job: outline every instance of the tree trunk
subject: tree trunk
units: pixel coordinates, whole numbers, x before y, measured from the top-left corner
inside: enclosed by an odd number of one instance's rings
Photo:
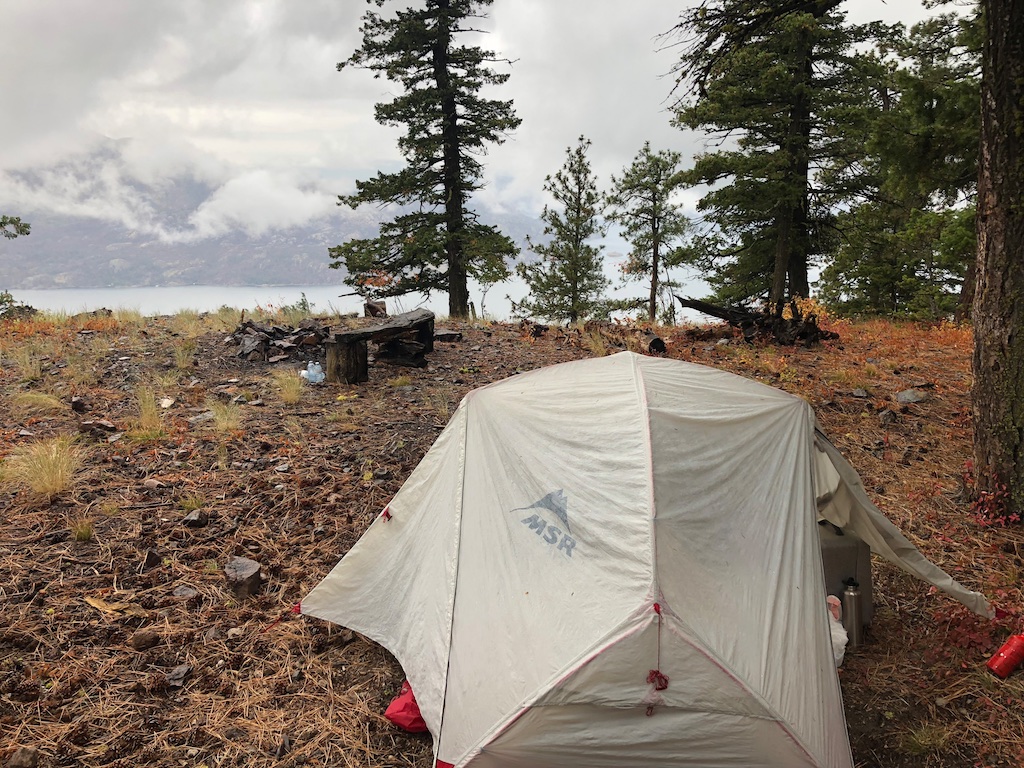
[[[655,216],[652,222],[652,266],[648,313],[649,311],[649,321],[653,326],[656,322],[657,296],[659,281],[658,271],[659,269],[659,259],[660,241],[659,224],[657,214],[657,210],[655,210]]]
[[[445,246],[448,269],[449,315],[456,318],[468,318],[469,312],[468,278],[464,249],[464,235],[465,219],[457,107],[452,89],[449,68],[450,29],[448,16],[449,0],[437,0],[439,11],[438,20],[439,28],[433,56],[434,79],[441,97],[443,157],[443,176],[446,235]]]
[[[978,255],[973,313],[975,344],[973,402],[976,472],[979,490],[994,494],[997,515],[1024,513],[1024,203],[1024,38],[1024,0],[987,0],[983,4],[986,32],[983,54],[981,141],[977,217]]]
[[[977,263],[976,258],[970,260],[966,266],[965,273],[957,308],[955,312],[954,319],[957,323],[966,321],[970,319],[975,295],[975,287]]]
[[[783,209],[777,218],[777,236],[771,293],[769,298],[780,315],[782,306],[794,296],[805,298],[809,295],[808,264],[810,247],[809,232],[809,163],[811,143],[811,131],[814,47],[809,30],[803,30],[799,36],[793,55],[794,76],[792,100],[785,148],[787,169],[785,181],[786,193],[782,202]],[[807,11],[819,20],[839,3],[834,0],[814,3]]]

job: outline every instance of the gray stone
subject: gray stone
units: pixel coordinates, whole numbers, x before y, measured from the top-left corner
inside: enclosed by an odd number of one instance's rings
[[[39,761],[39,751],[30,747],[20,747],[12,754],[7,763],[7,768],[37,768]]]
[[[225,577],[229,587],[239,599],[244,599],[258,592],[262,584],[261,564],[248,558],[240,557],[232,557],[224,567]]]
[[[205,527],[209,521],[209,516],[205,511],[198,509],[192,511],[182,519],[182,523],[186,526],[192,528],[198,528]]]
[[[928,394],[917,389],[909,389],[897,393],[896,398],[897,402],[903,405],[912,404],[922,402],[928,399]]]

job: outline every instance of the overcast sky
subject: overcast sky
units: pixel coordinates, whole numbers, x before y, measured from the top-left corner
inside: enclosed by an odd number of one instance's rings
[[[373,123],[372,108],[395,88],[356,69],[338,73],[334,67],[357,47],[359,18],[367,6],[362,0],[2,0],[0,58],[0,212],[31,218],[33,212],[52,211],[105,218],[165,239],[192,239],[239,228],[258,234],[269,227],[298,225],[333,209],[336,194],[353,190],[353,180],[397,167],[396,132]],[[523,126],[485,158],[487,187],[480,197],[490,206],[537,216],[543,204],[542,180],[561,166],[565,150],[582,133],[592,140],[591,161],[602,183],[626,166],[645,141],[692,156],[700,139],[671,128],[666,108],[673,81],[666,77],[676,54],[658,39],[692,0],[496,0],[491,9],[485,46],[514,61],[509,82],[493,95],[513,100]],[[169,223],[148,201],[126,188],[131,179],[152,184],[190,174],[217,190],[184,221]],[[852,0],[847,3],[851,20],[917,21],[928,13],[914,0]],[[45,170],[35,184],[22,183],[10,172],[27,169]]]

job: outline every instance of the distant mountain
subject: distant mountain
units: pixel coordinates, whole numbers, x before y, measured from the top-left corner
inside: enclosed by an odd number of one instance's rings
[[[377,232],[378,220],[371,215],[340,208],[335,216],[319,218],[304,226],[271,231],[261,236],[251,236],[241,231],[191,242],[167,243],[152,235],[143,235],[117,224],[95,219],[49,214],[31,215],[32,233],[27,237],[0,242],[0,289],[27,289],[169,286],[182,285],[306,285],[338,281],[339,274],[328,267],[328,248],[354,237],[373,237]],[[539,221],[522,216],[481,216],[522,244],[526,234],[536,237],[542,228]]]
[[[13,240],[0,240],[0,289],[96,288],[201,285],[309,285],[338,282],[339,273],[328,266],[328,248],[351,239],[376,235],[381,212],[370,208],[354,211],[338,206],[297,226],[277,227],[256,235],[242,227],[225,227],[222,220],[207,233],[197,223],[197,213],[218,202],[219,187],[187,174],[149,184],[139,181],[124,161],[120,142],[110,142],[98,151],[48,168],[0,175],[0,201],[5,213],[15,213],[7,201],[27,192],[37,201],[53,198],[60,202],[36,211],[20,209],[15,212],[32,225],[31,235]],[[542,232],[541,222],[526,216],[481,212],[481,220],[496,225],[522,246],[527,234],[536,237]],[[124,221],[138,222],[138,227],[125,226]],[[322,210],[325,194],[318,192]]]

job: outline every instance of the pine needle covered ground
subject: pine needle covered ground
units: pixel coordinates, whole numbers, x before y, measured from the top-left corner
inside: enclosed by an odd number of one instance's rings
[[[392,369],[377,363],[366,385],[290,388],[300,363],[246,362],[223,340],[231,318],[99,317],[25,319],[0,326],[0,604],[0,765],[26,746],[42,766],[299,766],[429,766],[429,741],[398,732],[380,716],[402,681],[401,669],[384,651],[349,631],[286,613],[345,553],[418,463],[466,391],[519,371],[616,350],[600,332],[552,329],[538,338],[515,325],[459,326],[463,341],[438,344],[427,369]],[[950,325],[832,322],[843,340],[811,349],[747,345],[724,327],[659,328],[671,356],[734,371],[805,397],[815,407],[823,427],[862,475],[871,496],[925,554],[968,587],[984,591],[1002,611],[997,621],[978,620],[945,596],[875,560],[875,620],[861,649],[849,655],[840,673],[857,766],[1012,766],[1024,764],[1024,672],[1001,682],[987,673],[983,663],[1011,632],[1022,630],[1024,529],[988,524],[970,504],[970,332]],[[17,463],[28,446],[74,436],[75,460],[56,486],[33,474],[57,470]],[[259,560],[268,581],[256,597],[239,599],[226,586],[223,565],[234,555]],[[895,395],[912,388],[927,397],[902,406]]]

